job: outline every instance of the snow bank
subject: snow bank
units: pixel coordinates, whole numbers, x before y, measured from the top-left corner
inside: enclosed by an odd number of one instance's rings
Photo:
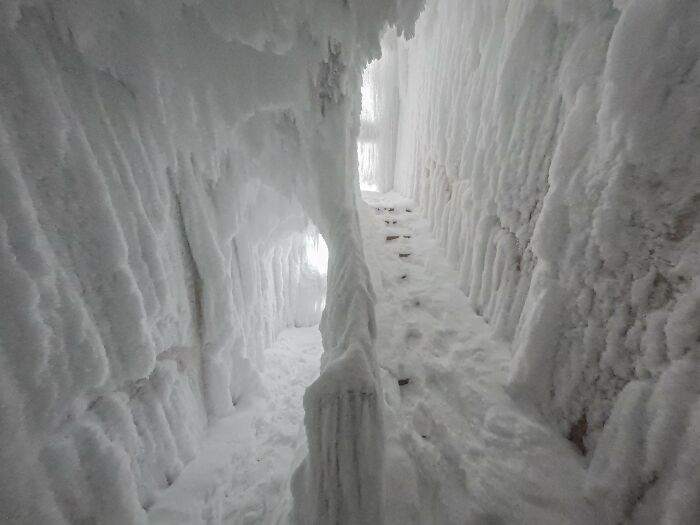
[[[697,463],[698,428],[694,408],[700,400],[695,389],[672,388],[664,379],[668,373],[697,379],[697,358],[700,353],[698,316],[700,272],[700,177],[700,59],[700,5],[692,1],[629,0],[622,2],[584,2],[557,0],[532,2],[433,0],[418,22],[415,40],[399,43],[397,72],[400,104],[394,187],[417,200],[455,267],[474,308],[488,319],[501,336],[516,341],[511,384],[512,395],[537,406],[567,433],[571,427],[584,428],[586,448],[594,450],[591,491],[606,495],[606,510],[612,520],[654,512],[662,523],[688,523],[698,520],[697,494],[700,486],[689,465]],[[625,454],[615,454],[634,427],[636,446]],[[636,475],[628,469],[646,457],[651,462]]]
[[[387,20],[409,30],[421,4],[412,0],[344,2],[270,0],[159,2],[112,0],[66,2],[11,0],[0,8],[0,387],[3,401],[0,405],[0,506],[4,523],[145,523],[147,510],[197,452],[207,420],[230,413],[255,384],[255,369],[263,365],[261,352],[283,326],[316,322],[324,293],[324,278],[308,264],[306,242],[314,221],[331,250],[328,312],[323,319],[327,371],[306,397],[310,453],[310,484],[298,490],[350,516],[359,508],[357,489],[370,465],[381,465],[381,432],[371,328],[373,307],[358,237],[354,201],[360,77],[363,65],[379,53],[379,33]],[[360,425],[339,444],[327,423],[317,428],[317,412],[326,423],[339,414]],[[300,523],[327,523],[330,515],[316,506]],[[361,466],[345,452],[354,446],[370,447]],[[380,524],[381,500],[362,512]],[[330,482],[341,475],[343,492]],[[339,456],[332,473],[326,459]],[[376,473],[363,491],[380,482]]]

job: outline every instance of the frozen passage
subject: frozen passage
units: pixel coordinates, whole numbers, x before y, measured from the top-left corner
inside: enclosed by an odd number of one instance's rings
[[[457,525],[512,524],[695,525],[700,516],[700,2],[683,0],[2,0],[0,9],[0,523],[11,525]]]

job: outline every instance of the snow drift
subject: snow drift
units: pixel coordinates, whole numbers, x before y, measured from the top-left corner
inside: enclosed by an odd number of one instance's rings
[[[460,269],[462,285],[475,309],[489,319],[500,335],[516,343],[510,383],[513,397],[537,407],[592,455],[588,495],[602,500],[611,524],[628,517],[639,523],[691,523],[700,517],[700,479],[697,474],[698,448],[699,371],[700,239],[700,134],[700,6],[697,2],[640,0],[606,2],[548,1],[531,2],[434,0],[418,22],[415,40],[399,42],[398,61],[374,67],[395,72],[399,87],[400,119],[375,132],[378,136],[398,133],[394,187],[419,201],[454,266]]]
[[[305,396],[311,456],[297,478],[299,523],[330,523],[342,516],[381,523],[381,499],[358,512],[364,492],[380,494],[382,446],[372,327],[372,296],[360,247],[354,202],[360,77],[365,61],[379,53],[379,34],[387,21],[409,28],[420,6],[417,2],[238,1],[144,2],[125,0],[63,2],[11,0],[0,7],[0,391],[0,506],[4,523],[145,523],[147,508],[197,453],[200,437],[209,420],[229,413],[255,386],[256,369],[263,365],[261,351],[283,326],[317,321],[326,283],[306,259],[306,239],[316,226],[330,247],[329,300],[323,322],[326,352],[321,379]],[[354,427],[339,443],[331,421]]]

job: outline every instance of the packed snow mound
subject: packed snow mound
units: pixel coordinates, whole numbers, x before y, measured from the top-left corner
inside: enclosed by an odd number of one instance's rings
[[[417,23],[415,40],[399,42],[398,67],[392,61],[375,67],[396,71],[400,101],[399,121],[374,131],[377,137],[398,133],[394,187],[420,202],[474,306],[503,336],[516,342],[510,385],[514,397],[537,407],[592,455],[590,497],[603,497],[611,523],[628,517],[639,523],[688,523],[700,520],[698,462],[700,392],[697,388],[700,352],[700,176],[700,4],[692,0],[666,1],[583,2],[567,0],[533,2],[433,0]]]
[[[379,37],[386,22],[395,23],[408,35],[422,3],[410,0],[336,2],[275,0],[151,2],[133,0],[59,1],[9,0],[0,6],[0,393],[0,507],[4,523],[145,523],[147,510],[197,452],[207,422],[228,414],[257,385],[256,372],[263,364],[262,351],[282,327],[317,323],[325,294],[325,279],[309,260],[308,238],[322,233],[332,254],[329,273],[331,315],[324,318],[325,333],[345,333],[342,340],[329,340],[325,362],[329,364],[354,347],[353,370],[368,392],[377,389],[371,330],[373,303],[360,245],[354,201],[360,77],[365,63],[379,55]],[[345,495],[311,485],[305,492],[342,507]],[[317,467],[309,483],[315,483],[325,467]],[[350,471],[344,486],[360,482]],[[364,305],[361,311],[348,310],[355,300]],[[382,456],[379,440],[374,440],[375,456]],[[369,434],[382,435],[379,427],[366,429]],[[381,420],[376,408],[370,426]],[[321,523],[313,515],[302,523]],[[310,395],[306,406],[321,402]]]

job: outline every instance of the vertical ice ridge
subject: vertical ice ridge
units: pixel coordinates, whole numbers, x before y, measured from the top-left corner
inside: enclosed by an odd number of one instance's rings
[[[669,389],[664,376],[671,370],[694,373],[700,349],[696,319],[698,308],[698,218],[698,111],[698,40],[688,35],[700,19],[697,3],[644,1],[585,3],[563,0],[533,4],[475,1],[435,0],[417,23],[416,40],[399,43],[399,61],[405,69],[399,74],[400,112],[394,188],[418,201],[453,265],[460,269],[461,281],[476,310],[517,344],[512,374],[514,394],[537,405],[566,435],[575,427],[585,425],[585,446],[598,466],[590,476],[608,479],[607,490],[627,459],[610,452],[618,445],[604,436],[632,421],[644,438],[628,465],[651,453],[665,467],[614,490],[606,510],[610,518],[682,523],[697,511],[696,501],[681,495],[683,485],[697,487],[697,482],[660,443],[676,434],[689,437],[678,446],[686,458],[693,453],[696,425],[683,417],[664,416],[659,406],[684,413],[696,398]],[[655,393],[633,406],[625,392],[642,381]],[[627,412],[645,412],[648,402],[651,418]],[[674,421],[662,432],[664,417]]]

